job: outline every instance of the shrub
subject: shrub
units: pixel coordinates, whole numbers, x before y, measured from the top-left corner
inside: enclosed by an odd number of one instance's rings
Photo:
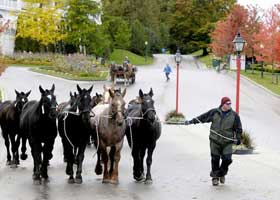
[[[242,144],[249,149],[253,149],[255,148],[254,146],[253,139],[251,137],[249,132],[245,130],[244,129],[241,137],[242,138],[241,141]]]
[[[176,110],[173,110],[168,113],[167,114],[165,118],[165,121],[171,121],[169,120],[174,121],[180,121],[185,120],[185,116],[181,113],[177,113]]]

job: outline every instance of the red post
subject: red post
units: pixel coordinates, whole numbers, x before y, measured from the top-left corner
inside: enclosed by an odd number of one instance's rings
[[[178,104],[179,90],[179,64],[177,61],[177,65],[176,80],[176,113],[178,113]]]
[[[241,61],[239,53],[237,56],[237,77],[236,81],[237,79],[236,86],[236,111],[239,115],[239,105],[240,89],[240,75]]]

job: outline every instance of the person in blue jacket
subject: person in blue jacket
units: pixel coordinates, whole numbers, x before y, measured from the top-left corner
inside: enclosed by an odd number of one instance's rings
[[[170,80],[169,75],[172,71],[170,66],[168,65],[170,64],[166,64],[166,65],[163,71],[164,71],[164,72],[166,76],[166,81],[169,81]]]

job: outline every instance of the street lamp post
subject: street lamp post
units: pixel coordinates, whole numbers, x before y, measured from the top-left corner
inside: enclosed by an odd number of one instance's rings
[[[145,62],[147,62],[147,51],[148,41],[145,41]]]
[[[238,32],[233,41],[234,47],[237,54],[237,74],[236,91],[236,112],[239,113],[239,105],[240,89],[240,72],[241,64],[240,53],[242,52],[245,42],[243,38],[241,37],[240,32]]]
[[[174,57],[175,59],[176,65],[177,63],[176,72],[176,113],[178,113],[178,106],[179,90],[179,65],[182,60],[182,57],[180,52],[179,49],[178,49]]]

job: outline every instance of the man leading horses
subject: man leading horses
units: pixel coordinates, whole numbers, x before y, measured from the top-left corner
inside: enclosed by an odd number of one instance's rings
[[[229,165],[232,163],[232,152],[233,154],[232,145],[235,142],[238,146],[241,142],[242,127],[241,122],[239,115],[231,109],[231,100],[227,97],[222,97],[220,106],[209,111],[189,121],[185,121],[185,125],[211,122],[210,133],[209,140],[210,138],[211,163],[212,169],[210,175],[212,178],[212,182],[213,186],[218,186],[219,182],[223,184],[225,183],[225,175],[227,174]],[[220,165],[220,159],[223,160]]]

